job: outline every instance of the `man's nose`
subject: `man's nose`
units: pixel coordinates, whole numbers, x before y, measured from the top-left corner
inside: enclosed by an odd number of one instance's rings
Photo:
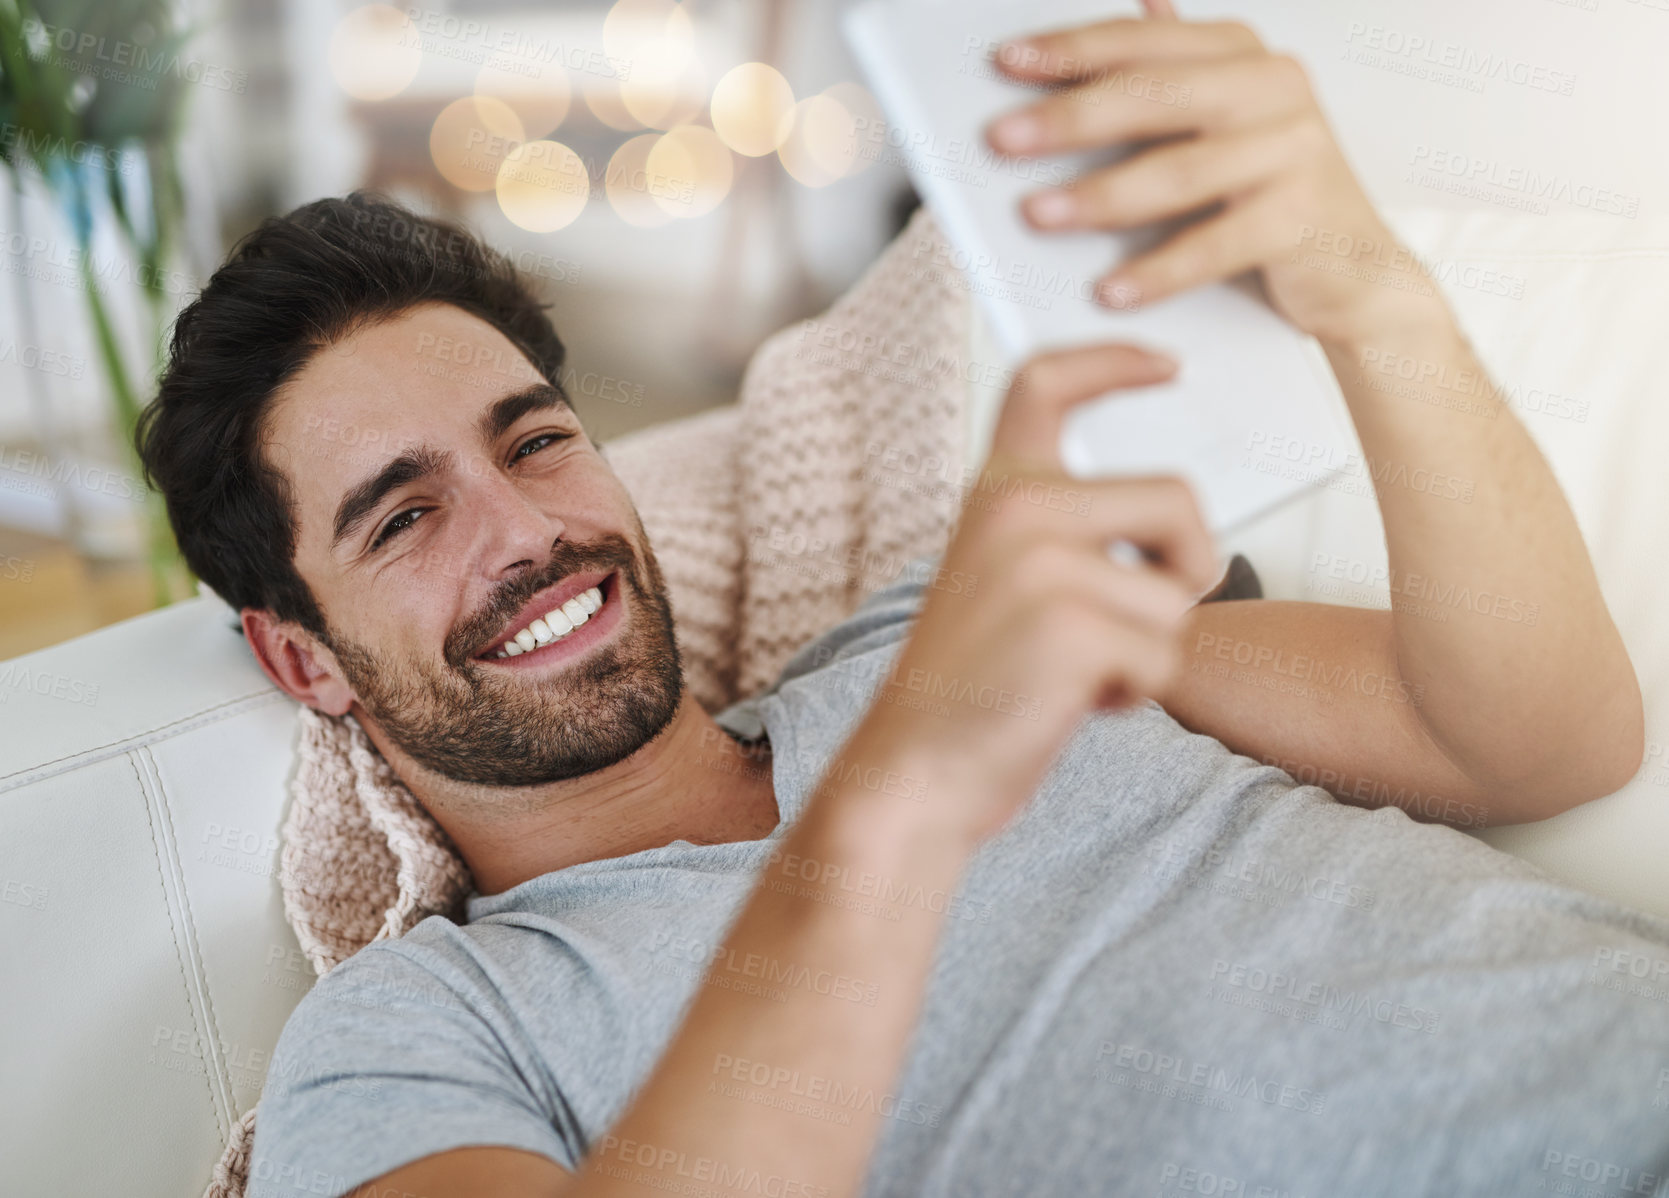
[[[552,547],[563,535],[566,525],[559,514],[546,509],[512,480],[495,471],[476,479],[471,491],[470,504],[479,523],[481,540],[485,555],[483,565],[489,576],[496,578],[526,564],[541,565],[549,559]]]

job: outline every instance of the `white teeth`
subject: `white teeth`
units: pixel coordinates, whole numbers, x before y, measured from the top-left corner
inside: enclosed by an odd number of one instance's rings
[[[576,595],[559,608],[532,623],[509,640],[493,655],[500,659],[516,656],[561,639],[574,629],[584,624],[604,603],[600,588],[594,586]]]

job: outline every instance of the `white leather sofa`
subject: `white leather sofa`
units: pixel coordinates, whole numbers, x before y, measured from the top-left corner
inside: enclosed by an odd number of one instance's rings
[[[257,1100],[272,1043],[313,976],[284,920],[276,871],[296,712],[255,667],[225,605],[208,595],[0,665],[0,1110],[0,1190],[10,1198],[53,1198],[97,1194],[158,1198],[200,1194],[234,1121]],[[1422,253],[1522,279],[1517,299],[1462,286],[1451,292],[1489,365],[1526,395],[1575,397],[1588,417],[1524,413],[1571,493],[1646,689],[1651,740],[1647,765],[1626,790],[1550,822],[1486,832],[1489,840],[1589,889],[1669,915],[1669,756],[1669,620],[1662,619],[1669,478],[1660,465],[1669,440],[1669,338],[1669,227],[1646,222],[1403,213],[1395,223]],[[1325,491],[1276,513],[1238,538],[1274,597],[1317,598],[1316,552],[1382,563],[1384,545],[1372,503]],[[970,444],[981,452],[997,396],[982,392],[970,410]],[[990,361],[981,328],[971,352]]]

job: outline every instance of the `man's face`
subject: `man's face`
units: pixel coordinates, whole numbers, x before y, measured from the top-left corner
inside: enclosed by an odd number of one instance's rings
[[[506,337],[485,322],[450,305],[430,304],[353,334],[314,357],[275,400],[264,428],[266,459],[290,480],[299,528],[294,563],[326,614],[329,651],[366,716],[412,759],[448,778],[487,785],[524,786],[587,774],[625,758],[667,727],[681,698],[681,672],[663,580],[630,499],[564,402]],[[586,620],[552,640],[571,620],[561,615],[533,628],[535,648],[506,657],[505,645],[528,626],[563,607]]]

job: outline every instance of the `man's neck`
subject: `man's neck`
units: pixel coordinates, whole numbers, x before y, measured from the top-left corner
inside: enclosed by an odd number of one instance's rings
[[[621,856],[680,840],[708,843],[762,839],[780,823],[768,753],[741,753],[731,738],[686,692],[671,723],[655,738],[623,761],[583,777],[530,787],[497,788],[453,781],[424,768],[400,751],[356,705],[353,713],[404,783],[450,835],[471,870],[479,894],[497,894],[534,877],[581,862]]]

